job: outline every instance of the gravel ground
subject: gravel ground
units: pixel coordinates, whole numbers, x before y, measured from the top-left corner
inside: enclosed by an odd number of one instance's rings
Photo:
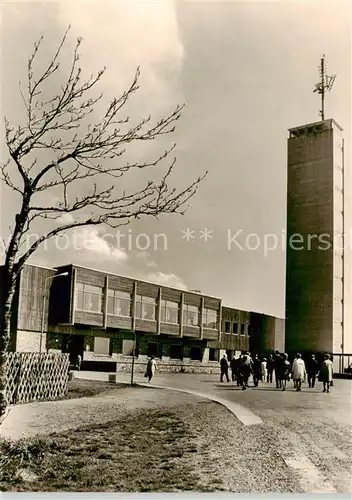
[[[130,422],[145,422],[146,427],[140,436],[141,440],[146,442],[166,440],[162,447],[173,446],[175,452],[161,464],[158,455],[145,465],[153,478],[158,470],[158,483],[152,483],[158,491],[172,491],[184,488],[194,491],[227,491],[240,493],[311,492],[351,492],[352,447],[350,422],[346,420],[346,411],[337,411],[338,394],[327,400],[327,395],[318,394],[314,397],[308,393],[279,392],[268,390],[251,390],[243,392],[225,385],[219,388],[213,387],[221,398],[225,395],[250,408],[263,419],[263,425],[245,426],[225,408],[218,404],[184,393],[141,387],[125,387],[92,397],[47,403],[34,403],[13,408],[11,414],[0,427],[0,434],[17,440],[21,435],[29,436],[59,432],[61,436],[70,429],[92,426],[111,425],[111,431],[122,428]],[[121,491],[122,486],[131,483],[121,480],[116,487],[116,482],[102,486],[94,491]],[[168,422],[172,423],[172,444],[168,445],[161,426]],[[179,481],[166,483],[173,474],[179,477]],[[131,491],[142,491],[144,487],[133,484]],[[23,428],[24,412],[26,424]]]
[[[177,393],[160,389],[148,389],[137,387],[122,386],[115,390],[111,390],[92,397],[84,397],[77,399],[70,399],[57,401],[32,403],[14,406],[0,427],[0,437],[14,440],[39,434],[43,435],[60,432],[88,425],[99,424],[113,420],[132,410],[143,409],[151,409],[164,407],[166,398],[168,407],[174,407],[183,402],[193,403],[195,397],[185,394],[181,395]]]
[[[139,390],[133,390],[133,403],[120,407],[113,409],[108,402],[104,408],[103,424],[100,411],[98,420],[93,413],[87,412],[87,406],[82,406],[84,426],[77,429],[63,432],[68,423],[60,421],[59,434],[48,436],[47,442],[53,441],[64,448],[54,462],[55,472],[48,488],[48,474],[53,474],[43,460],[44,470],[40,468],[25,469],[29,481],[23,480],[13,484],[3,483],[2,489],[6,491],[41,491],[41,489],[92,491],[180,491],[184,489],[195,491],[226,491],[242,493],[267,492],[302,492],[299,479],[285,463],[277,448],[277,435],[274,431],[264,432],[262,426],[245,427],[227,410],[218,404],[177,393],[171,394],[161,390],[145,389],[142,395]],[[118,456],[110,453],[104,457],[104,464],[96,461],[101,458],[101,449],[96,447],[96,443],[108,447],[115,436],[122,434],[124,441],[117,446]],[[86,466],[88,452],[92,478],[87,482],[87,469],[83,475],[78,469]],[[135,476],[130,476],[131,467],[125,468],[124,464],[133,461]],[[166,457],[162,454],[167,446],[171,446]],[[140,428],[143,421],[146,425],[142,435]],[[70,442],[76,445],[74,450],[69,450]],[[51,426],[39,430],[48,433]],[[144,468],[139,473],[137,463]],[[76,487],[75,480],[78,476],[80,482]],[[99,474],[98,466],[104,467]],[[73,470],[77,470],[77,474],[73,476]],[[80,451],[86,455],[80,457]],[[172,433],[167,433],[171,426]]]

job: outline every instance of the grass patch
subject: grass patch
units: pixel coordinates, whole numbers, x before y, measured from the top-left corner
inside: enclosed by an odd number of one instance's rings
[[[26,439],[12,443],[8,441],[0,441],[0,491],[121,491],[128,492],[204,490],[200,482],[194,458],[197,446],[189,426],[175,413],[170,410],[149,410],[144,409],[125,414],[123,418],[99,425],[69,431],[59,434],[54,434],[44,439]]]
[[[129,386],[125,384],[113,384],[108,382],[91,380],[78,379],[74,379],[68,382],[68,390],[66,396],[62,399],[69,399],[95,396],[108,391],[120,389],[124,389]]]

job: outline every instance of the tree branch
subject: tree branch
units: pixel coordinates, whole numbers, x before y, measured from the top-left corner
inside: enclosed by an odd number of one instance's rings
[[[103,94],[94,92],[105,72],[105,68],[85,79],[79,66],[81,39],[77,39],[69,69],[58,92],[53,92],[53,79],[59,74],[61,53],[68,37],[68,27],[51,60],[37,77],[35,67],[43,38],[36,43],[28,62],[26,88],[20,82],[20,89],[25,111],[24,122],[14,127],[5,118],[5,137],[10,157],[0,168],[0,179],[10,188],[21,195],[21,207],[15,218],[15,224],[6,249],[5,267],[10,287],[27,260],[37,249],[41,243],[64,232],[89,225],[105,225],[115,228],[128,224],[132,220],[148,216],[157,217],[162,214],[185,213],[189,200],[196,192],[206,173],[182,189],[170,188],[172,172],[175,166],[175,159],[169,160],[160,182],[148,181],[141,190],[125,192],[121,178],[131,171],[149,168],[156,169],[169,159],[175,144],[151,158],[133,162],[125,161],[124,157],[132,145],[145,141],[152,141],[173,132],[185,105],[178,105],[167,115],[155,120],[148,116],[132,124],[130,118],[124,114],[128,102],[139,89],[140,71],[138,67],[129,85],[120,95],[112,99],[99,118],[94,123],[92,117]],[[38,219],[55,220],[60,226],[48,229],[21,254],[20,250],[33,224]],[[94,178],[96,182],[88,193],[77,197],[76,193],[87,188],[87,182]],[[108,176],[114,180],[110,187],[99,187],[99,180],[105,180]],[[63,222],[58,219],[64,214],[72,214],[72,222]],[[41,160],[43,150],[50,159],[43,164]],[[15,176],[19,171],[22,185],[18,187]],[[4,296],[13,294],[13,287],[4,292]],[[59,203],[52,202],[59,192]],[[42,198],[37,201],[38,194]]]

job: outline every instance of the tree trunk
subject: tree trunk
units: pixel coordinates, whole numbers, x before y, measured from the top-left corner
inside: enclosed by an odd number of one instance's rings
[[[4,276],[3,274],[0,310],[0,416],[4,414],[7,404],[5,390],[7,376],[7,372],[6,368],[7,364],[8,349],[10,340],[11,328],[11,324],[12,304],[15,292],[16,284],[16,279],[13,278],[10,273],[3,268]]]

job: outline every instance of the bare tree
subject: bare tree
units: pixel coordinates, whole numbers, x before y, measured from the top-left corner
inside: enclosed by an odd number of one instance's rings
[[[72,63],[66,77],[57,94],[49,98],[44,97],[48,86],[56,84],[59,77],[60,57],[67,38],[68,29],[52,59],[44,70],[36,74],[35,66],[43,39],[34,45],[34,50],[29,60],[26,86],[19,85],[25,109],[25,120],[18,126],[12,126],[5,118],[5,132],[9,155],[8,159],[0,168],[1,180],[20,197],[20,205],[6,250],[5,263],[3,267],[0,318],[0,415],[5,409],[6,362],[10,336],[11,310],[18,276],[27,260],[37,249],[41,243],[59,234],[81,226],[105,224],[114,228],[128,223],[131,219],[169,213],[185,213],[187,202],[195,193],[204,176],[198,178],[184,189],[178,190],[169,187],[170,176],[175,165],[175,159],[170,160],[159,182],[148,181],[141,190],[129,193],[125,191],[122,184],[122,177],[131,170],[155,167],[170,156],[175,144],[152,161],[140,163],[130,163],[123,160],[127,148],[133,143],[152,140],[172,132],[184,106],[178,106],[167,116],[153,122],[150,116],[133,125],[129,117],[122,116],[128,101],[139,90],[139,68],[136,73],[130,86],[118,97],[113,98],[98,123],[93,123],[93,112],[103,95],[91,97],[91,91],[103,76],[105,69],[84,81],[79,63],[79,50],[82,40],[78,38],[72,57]],[[40,219],[56,219],[56,225],[45,232],[22,252],[22,245],[34,221]],[[78,197],[72,196],[72,191],[85,192],[87,179],[111,178],[112,186],[101,190],[94,182],[89,192]],[[71,221],[62,222],[64,213],[73,216]],[[43,161],[43,151],[47,161]]]

